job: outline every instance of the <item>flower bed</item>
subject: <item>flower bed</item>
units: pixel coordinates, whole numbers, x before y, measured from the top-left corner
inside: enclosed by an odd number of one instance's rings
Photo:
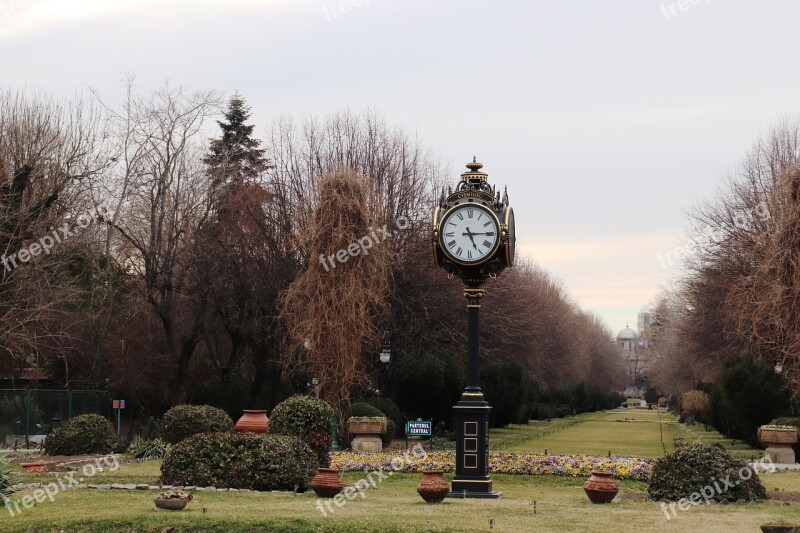
[[[562,475],[586,477],[594,470],[605,470],[611,472],[614,478],[647,481],[651,475],[652,463],[650,459],[573,455],[566,455],[522,453],[504,453],[490,453],[490,472],[495,473],[530,475]],[[331,466],[344,472],[381,470],[392,471],[397,470],[391,465],[394,458],[396,465],[402,465],[399,471],[408,472],[421,472],[425,470],[441,470],[448,472],[455,472],[455,451],[431,451],[424,457],[418,459],[402,452],[363,453],[359,452],[340,452],[331,454]]]

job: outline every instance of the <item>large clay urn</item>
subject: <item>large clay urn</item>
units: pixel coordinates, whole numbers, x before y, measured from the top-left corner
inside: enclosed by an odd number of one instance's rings
[[[337,469],[319,468],[317,473],[312,480],[310,484],[311,489],[316,493],[318,497],[325,498],[332,498],[338,494],[343,490],[343,486],[339,477]]]
[[[235,424],[234,429],[238,432],[249,432],[263,434],[268,433],[269,427],[269,421],[265,410],[244,410],[244,413],[240,419]]]
[[[448,485],[443,478],[443,471],[424,471],[422,479],[417,487],[417,491],[424,500],[430,504],[440,503],[446,497],[450,490]]]
[[[584,490],[591,502],[596,504],[601,503],[610,503],[614,498],[618,492],[619,488],[618,483],[612,477],[611,472],[599,471],[592,471],[590,476],[583,486]]]

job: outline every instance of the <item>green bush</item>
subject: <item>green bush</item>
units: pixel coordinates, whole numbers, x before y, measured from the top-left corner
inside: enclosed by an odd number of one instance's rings
[[[720,445],[690,444],[676,443],[676,448],[674,452],[656,460],[653,466],[652,474],[648,489],[648,498],[652,500],[665,501],[678,501],[684,498],[689,499],[693,493],[706,494],[707,499],[735,501],[756,501],[765,497],[765,490],[756,473],[748,467],[746,463],[729,455]]]
[[[103,454],[124,450],[124,441],[118,436],[114,427],[106,418],[95,414],[86,414],[77,416],[67,421],[60,427],[52,431],[46,438],[44,444],[45,453],[49,455],[60,455]]]
[[[8,463],[1,459],[0,460],[0,502],[4,507],[7,500],[13,492],[12,486],[19,482],[15,472]]]
[[[563,418],[572,415],[573,411],[569,405],[561,405],[556,408],[555,413],[555,418]]]
[[[781,376],[775,373],[772,366],[759,359],[754,355],[745,353],[728,362],[713,387],[710,396],[711,424],[726,437],[742,439],[752,446],[758,446],[757,433],[758,427],[783,414],[789,409],[789,397]]]
[[[127,449],[127,454],[137,459],[152,459],[163,458],[172,446],[161,438],[149,439],[145,439],[140,436],[136,436]]]
[[[361,402],[356,402],[351,405],[351,416],[356,417],[381,417],[386,416],[381,410],[374,406],[367,403]]]
[[[402,415],[396,403],[390,398],[383,396],[374,396],[364,400],[364,402],[378,409],[388,418],[395,421],[396,425],[402,422]]]
[[[291,397],[277,405],[273,411],[270,420],[270,432],[276,434],[294,436],[299,438],[311,448],[317,456],[319,467],[326,467],[330,464],[329,449],[332,441],[331,422],[334,412],[330,405],[321,400],[301,395]]]
[[[264,435],[249,433],[205,433],[192,436],[171,447],[161,466],[162,480],[165,484],[221,487],[257,490],[306,490],[317,469],[317,459],[313,451],[298,438],[281,435]]]
[[[213,432],[228,432],[232,431],[234,424],[232,419],[225,411],[209,405],[179,405],[172,408],[163,415],[161,422],[161,430],[162,438],[172,445],[194,434]]]
[[[396,426],[395,422],[391,418],[387,418],[387,424],[385,432],[381,434],[381,438],[383,446],[389,446],[391,443],[396,433]]]

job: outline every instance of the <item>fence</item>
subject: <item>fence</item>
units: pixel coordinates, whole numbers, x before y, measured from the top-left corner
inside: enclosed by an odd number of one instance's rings
[[[86,390],[0,389],[0,447],[28,446],[39,444],[47,433],[62,422],[80,414],[95,413],[113,419],[111,395],[106,391]]]

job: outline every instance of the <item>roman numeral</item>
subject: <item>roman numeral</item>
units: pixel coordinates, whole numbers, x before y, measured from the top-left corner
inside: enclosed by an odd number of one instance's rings
[[[454,232],[450,232],[445,234],[446,237],[452,237],[454,236]]]
[[[479,215],[478,219],[479,221],[482,217],[484,213],[482,211]]]
[[[457,226],[454,222],[448,222],[448,225],[452,225]]]
[[[486,227],[490,225],[491,223],[491,221],[487,221],[483,226],[484,227]]]
[[[464,218],[462,213],[456,213],[456,216],[460,219],[458,220],[463,220]]]
[[[472,259],[472,255],[471,250],[468,250],[468,259]]]
[[[473,209],[468,209],[467,213],[469,218],[473,218]]]
[[[491,248],[492,244],[490,241],[486,240],[483,243],[484,246],[490,248]]]
[[[494,232],[486,232],[486,235],[489,236],[494,236]]]
[[[449,242],[448,241],[447,245],[449,248],[453,248],[456,244],[456,242],[457,241],[453,240]]]
[[[459,247],[456,251],[456,255],[461,256],[462,251],[463,251],[461,247]]]

